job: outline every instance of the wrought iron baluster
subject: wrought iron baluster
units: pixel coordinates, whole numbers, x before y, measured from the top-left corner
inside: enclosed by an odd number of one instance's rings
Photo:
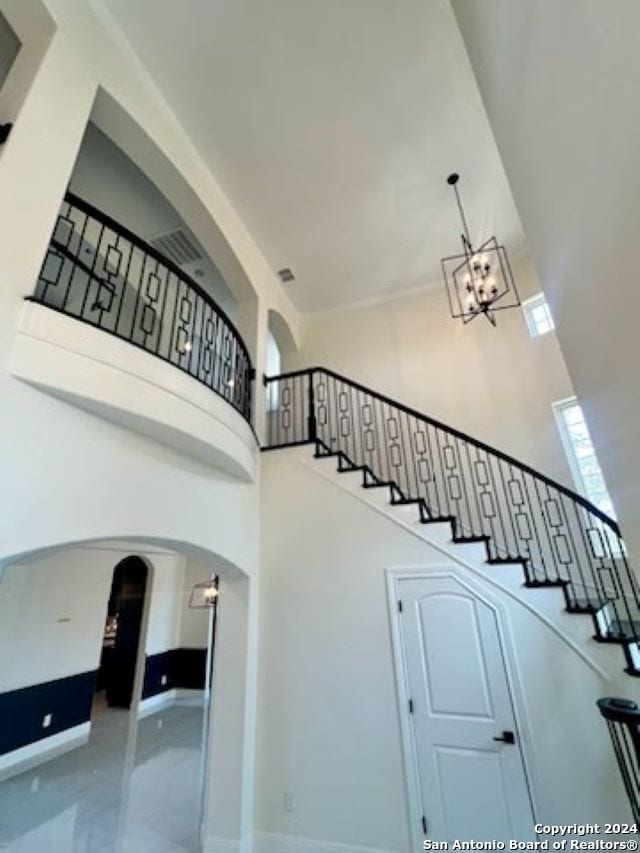
[[[54,308],[127,341],[175,365],[225,398],[246,418],[250,418],[252,368],[246,349],[238,334],[219,307],[182,271],[118,223],[72,194],[68,194],[61,206],[49,247],[31,300]],[[210,359],[211,371],[203,369],[206,321],[209,316],[215,317],[215,334],[222,338],[224,348],[219,348],[222,364]],[[225,369],[232,372],[225,380],[223,374]],[[177,315],[182,305],[182,317]]]

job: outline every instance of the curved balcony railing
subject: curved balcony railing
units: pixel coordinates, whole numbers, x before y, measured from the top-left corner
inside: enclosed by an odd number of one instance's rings
[[[629,564],[618,524],[585,498],[495,448],[325,368],[312,368],[265,379],[267,403],[267,449],[314,442],[322,453],[336,454],[346,465],[362,469],[367,485],[389,485],[395,503],[416,503],[423,523],[444,521],[452,523],[455,541],[484,541],[489,563],[522,563],[526,586],[561,586],[569,612],[591,614],[597,640],[622,644],[630,671],[640,674],[640,586]]]
[[[109,333],[160,358],[192,376],[225,399],[249,421],[251,417],[251,383],[253,372],[248,351],[233,323],[211,297],[179,267],[114,220],[73,194],[66,194],[34,294],[30,299]]]

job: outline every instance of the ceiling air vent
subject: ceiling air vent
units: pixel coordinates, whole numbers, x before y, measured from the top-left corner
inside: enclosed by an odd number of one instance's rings
[[[149,241],[151,246],[175,264],[182,266],[201,259],[202,254],[187,234],[182,230],[177,230],[154,238]]]
[[[278,274],[282,281],[282,282],[287,283],[295,280],[295,276],[290,268],[284,268],[280,270],[279,269]]]

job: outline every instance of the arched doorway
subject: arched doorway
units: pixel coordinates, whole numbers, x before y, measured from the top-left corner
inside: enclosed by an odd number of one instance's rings
[[[147,830],[164,850],[163,842],[195,850],[207,806],[205,775],[221,774],[226,783],[229,765],[242,760],[242,732],[229,724],[229,709],[237,705],[241,685],[234,682],[246,650],[235,634],[222,641],[222,671],[218,664],[218,743],[214,754],[208,751],[212,711],[204,687],[212,681],[205,668],[211,660],[212,609],[200,607],[193,588],[206,585],[222,566],[224,583],[229,574],[221,557],[172,542],[115,539],[40,550],[6,566],[0,585],[0,637],[7,652],[0,671],[0,848],[29,839],[30,849],[41,849],[54,832],[58,850],[91,849],[116,842]],[[92,708],[107,615],[118,620],[117,631],[111,631],[114,651],[124,653],[113,667],[118,673],[108,705],[104,691]],[[226,818],[239,796],[237,789],[216,794]],[[244,623],[244,613],[227,615],[227,632]],[[138,631],[138,618],[142,603],[142,623]],[[131,651],[137,646],[137,664]]]
[[[96,691],[105,691],[107,706],[129,709],[134,699],[134,691],[139,660],[145,601],[149,571],[147,565],[140,557],[131,556],[119,561],[114,571],[107,611],[102,651],[96,682]]]

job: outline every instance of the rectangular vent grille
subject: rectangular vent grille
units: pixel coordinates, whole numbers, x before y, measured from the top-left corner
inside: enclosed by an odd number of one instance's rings
[[[279,276],[284,283],[290,282],[295,280],[295,276],[290,268],[283,268],[278,271]]]
[[[167,258],[174,263],[181,266],[201,259],[202,255],[184,231],[179,230],[151,239],[149,244]]]

